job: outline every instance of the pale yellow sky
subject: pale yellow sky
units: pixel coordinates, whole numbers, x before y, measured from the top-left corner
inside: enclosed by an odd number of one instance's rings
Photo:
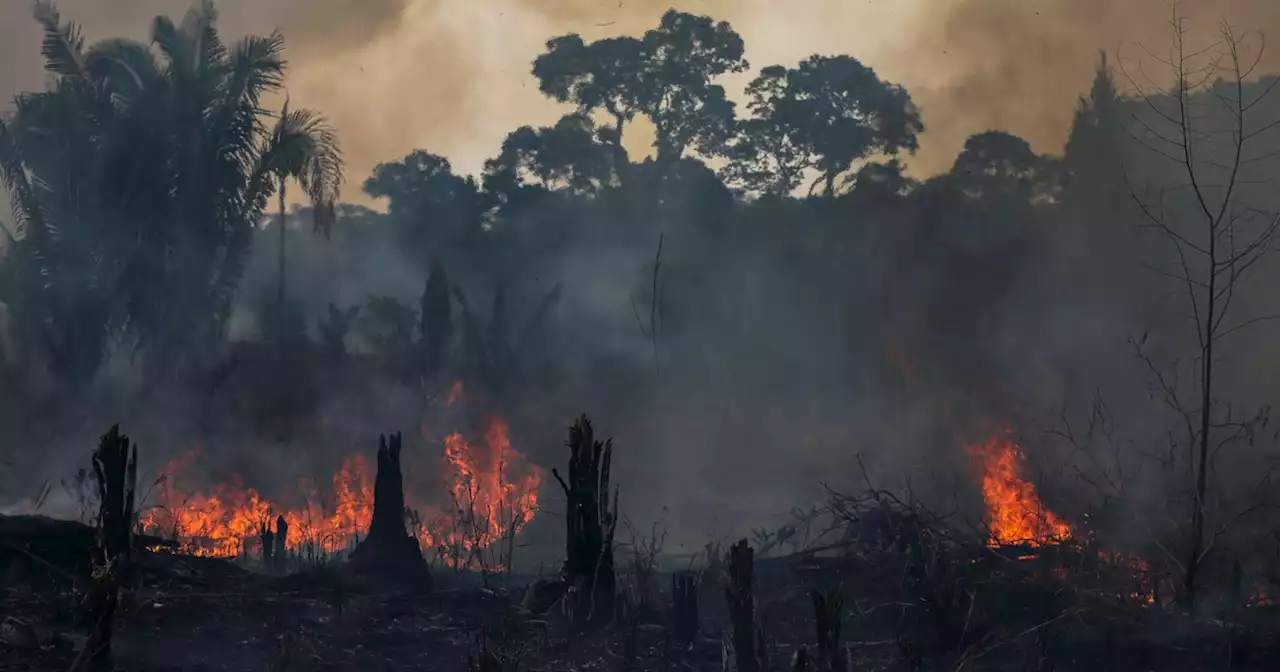
[[[568,109],[543,97],[529,68],[549,37],[571,30],[592,39],[654,26],[663,8],[654,3],[650,11],[595,7],[574,18],[549,16],[517,0],[487,0],[483,2],[439,2],[435,0],[410,0],[398,25],[373,42],[351,51],[300,64],[293,72],[289,88],[294,101],[324,110],[343,131],[343,141],[358,151],[355,163],[367,163],[365,156],[390,157],[418,145],[448,156],[460,171],[475,172],[496,152],[507,132],[522,124],[550,124]],[[792,63],[815,52],[843,53],[856,45],[859,57],[891,76],[890,49],[911,22],[918,0],[890,2],[798,2],[793,5],[762,0],[740,0],[731,10],[714,14],[732,21],[748,46],[748,60],[755,64]],[[724,80],[731,92],[742,89],[750,74]],[[465,64],[445,56],[461,50],[470,52]],[[822,5],[822,12],[796,11],[796,5]],[[441,72],[437,64],[448,61],[451,72]],[[403,65],[391,68],[382,67],[389,62]],[[471,81],[458,82],[460,74]]]
[[[566,110],[539,95],[529,67],[549,37],[576,31],[590,39],[619,34],[637,34],[653,26],[669,6],[729,21],[743,35],[753,70],[772,64],[793,64],[814,53],[848,53],[874,68],[885,78],[907,87],[920,107],[927,127],[920,153],[909,161],[918,174],[947,168],[968,134],[997,128],[1023,135],[1041,152],[1060,152],[1078,95],[1087,88],[1099,48],[1136,55],[1135,41],[1160,44],[1167,38],[1168,1],[1153,0],[219,0],[226,36],[284,30],[291,64],[288,88],[295,103],[318,109],[336,124],[349,161],[347,198],[358,198],[359,184],[374,166],[420,147],[447,156],[461,172],[477,172],[486,158],[497,153],[504,135],[521,124],[548,124]],[[30,19],[28,0],[0,0],[0,97],[40,86],[39,37]],[[189,0],[61,0],[64,15],[82,22],[89,39],[121,35],[144,37],[155,13],[182,14]],[[1280,34],[1280,3],[1273,0],[1184,0],[1183,5],[1201,35],[1212,35],[1223,17],[1246,29]],[[735,94],[751,73],[723,82]],[[1280,71],[1279,47],[1266,61],[1272,72]]]

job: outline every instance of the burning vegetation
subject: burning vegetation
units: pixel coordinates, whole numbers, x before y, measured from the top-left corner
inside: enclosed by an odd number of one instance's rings
[[[1072,536],[1071,526],[1043,505],[1034,484],[1025,477],[1025,457],[1020,446],[1011,439],[1011,430],[1001,430],[992,434],[984,441],[966,446],[965,451],[974,461],[979,474],[982,494],[986,507],[986,522],[990,532],[989,543],[993,546],[1020,544],[1036,547],[1048,542],[1065,541]]]
[[[142,533],[172,539],[181,553],[199,556],[231,558],[262,554],[264,529],[278,518],[284,520],[289,533],[283,545],[286,552],[314,560],[348,552],[368,530],[374,511],[374,474],[363,452],[345,457],[324,487],[313,479],[299,479],[294,490],[269,498],[237,479],[202,490],[192,484],[198,478],[197,451],[167,462],[156,480],[156,486],[138,519]],[[532,520],[537,511],[542,472],[512,446],[506,421],[491,415],[480,437],[468,438],[463,432],[453,432],[434,442],[424,435],[422,444],[441,446],[434,472],[441,475],[434,488],[406,489],[405,500],[413,535],[425,554],[450,566],[474,565],[482,554],[514,536]],[[450,395],[450,405],[457,400],[462,388],[455,384]]]

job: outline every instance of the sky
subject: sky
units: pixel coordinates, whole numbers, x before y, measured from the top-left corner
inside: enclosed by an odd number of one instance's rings
[[[696,0],[221,0],[218,4],[226,37],[283,30],[290,64],[288,91],[294,104],[318,109],[337,127],[348,161],[348,197],[358,201],[358,185],[378,162],[394,160],[419,147],[448,157],[460,172],[474,173],[498,150],[505,134],[522,124],[549,124],[567,110],[539,94],[530,65],[550,37],[576,31],[588,39],[643,32],[669,7],[730,21],[746,42],[750,72],[724,82],[731,92],[738,92],[759,67],[774,64],[792,65],[812,54],[850,54],[876,69],[883,78],[906,86],[921,109],[927,129],[919,153],[908,162],[916,175],[945,170],[970,134],[996,128],[1023,135],[1040,152],[1061,151],[1076,99],[1087,87],[1101,49],[1134,67],[1167,44],[1170,4],[1164,0]],[[34,30],[27,0],[0,0],[0,99],[41,86],[38,33]],[[162,12],[179,17],[191,4],[186,0],[62,0],[63,16],[80,22],[89,41],[108,36],[145,37],[151,17]],[[1280,29],[1280,4],[1270,0],[1186,0],[1180,4],[1198,38],[1213,38],[1224,18],[1243,30]],[[1280,49],[1266,57],[1267,66],[1280,66]],[[637,133],[630,140],[642,151],[648,139]]]

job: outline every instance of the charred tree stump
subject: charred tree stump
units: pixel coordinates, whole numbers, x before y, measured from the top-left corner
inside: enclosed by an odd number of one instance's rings
[[[403,488],[403,477],[400,464],[401,436],[397,433],[390,436],[380,436],[374,491],[374,506],[368,534],[351,553],[351,565],[359,572],[384,578],[392,578],[412,584],[430,583],[429,569],[416,539],[408,533],[405,522],[405,502]]]
[[[754,553],[745,538],[731,546],[728,565],[729,583],[725,589],[732,631],[731,640],[733,656],[737,672],[762,672],[766,667],[763,660],[763,636],[755,622],[755,604],[753,588],[754,578]]]
[[[86,658],[92,670],[112,670],[111,655],[114,617],[119,603],[119,595],[122,578],[127,575],[133,528],[136,490],[136,449],[127,436],[120,433],[118,426],[114,426],[102,437],[93,457],[93,466],[99,504],[92,584],[90,590],[91,632],[73,668],[77,669]]]
[[[612,441],[596,442],[590,420],[583,414],[569,430],[570,459],[567,482],[554,468],[553,473],[564,491],[567,503],[566,522],[566,558],[562,574],[569,591],[567,605],[576,623],[581,625],[605,623],[614,616],[616,600],[616,579],[614,565],[614,539],[617,523],[618,490],[614,489],[612,505],[609,496]]]
[[[274,568],[274,557],[275,545],[274,534],[271,528],[267,522],[263,522],[260,527],[260,536],[262,547],[262,558],[263,566],[268,569]]]
[[[697,582],[694,574],[690,572],[684,572],[672,576],[673,611],[672,616],[673,632],[676,642],[683,647],[688,648],[694,644],[698,635],[699,625]]]
[[[283,570],[287,568],[286,565],[288,557],[287,550],[287,546],[289,527],[287,522],[283,516],[278,516],[276,522],[275,538],[274,561],[276,569]]]
[[[814,607],[817,642],[817,656],[816,667],[819,672],[847,672],[847,661],[841,654],[840,638],[841,634],[842,598],[841,589],[837,586],[824,594],[815,589],[810,592]]]

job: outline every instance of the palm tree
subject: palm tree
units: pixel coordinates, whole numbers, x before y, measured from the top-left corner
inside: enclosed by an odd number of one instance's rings
[[[42,50],[52,82],[46,91],[20,96],[9,119],[0,119],[0,170],[14,205],[17,241],[13,262],[21,280],[18,302],[30,340],[43,344],[50,363],[65,379],[83,381],[93,374],[113,334],[128,336],[156,375],[172,376],[199,366],[224,337],[232,299],[269,200],[290,178],[299,181],[314,206],[317,229],[328,230],[342,178],[342,159],[336,138],[319,114],[287,108],[277,116],[263,110],[262,98],[282,88],[285,69],[282,35],[249,36],[228,48],[216,30],[217,11],[209,0],[200,0],[179,24],[164,16],[153,20],[150,45],[127,40],[106,40],[86,48],[77,25],[63,21],[53,2],[38,0],[34,14],[44,33]],[[84,353],[82,362],[68,353]]]

